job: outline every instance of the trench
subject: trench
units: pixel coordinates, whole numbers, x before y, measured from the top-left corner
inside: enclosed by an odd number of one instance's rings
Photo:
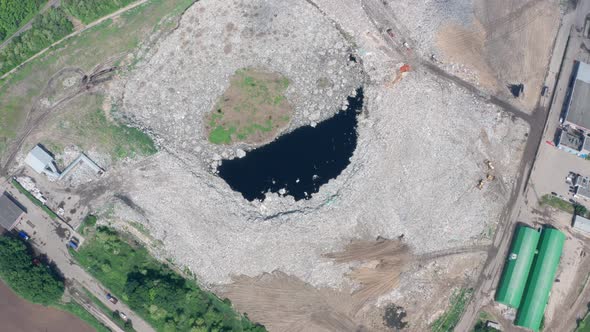
[[[243,158],[224,160],[218,168],[219,175],[235,191],[241,193],[244,198],[250,201],[257,200],[263,201],[269,192],[292,196],[296,201],[303,199],[310,199],[313,194],[317,193],[322,185],[339,176],[348,165],[357,145],[357,117],[362,110],[364,94],[360,87],[355,96],[348,97],[348,109],[340,111],[332,117],[319,123],[316,127],[304,126],[282,136],[270,143],[248,152]]]

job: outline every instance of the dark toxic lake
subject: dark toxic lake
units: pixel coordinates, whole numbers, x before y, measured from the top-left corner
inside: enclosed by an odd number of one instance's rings
[[[359,88],[355,97],[348,97],[349,108],[345,111],[341,111],[331,118],[319,123],[316,127],[307,126],[301,127],[278,138],[274,141],[249,152],[242,158],[237,158],[230,160],[224,160],[218,168],[219,176],[225,180],[233,190],[241,193],[245,199],[252,201],[256,199],[264,200],[266,192],[278,192],[282,189],[286,190],[285,195],[291,195],[297,200],[312,198],[312,194],[317,193],[322,185],[335,178],[348,166],[357,144],[357,116],[362,109],[363,101],[363,89]]]

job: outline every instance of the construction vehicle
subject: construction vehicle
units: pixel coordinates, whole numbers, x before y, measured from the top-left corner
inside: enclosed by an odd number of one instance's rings
[[[481,190],[481,188],[482,190],[485,183],[484,179],[480,179],[476,187]]]
[[[486,160],[484,161],[486,165],[487,165],[490,170],[494,170],[494,167],[491,161],[490,160]]]
[[[495,178],[495,176],[491,174],[487,174],[486,179],[488,181],[493,181]]]

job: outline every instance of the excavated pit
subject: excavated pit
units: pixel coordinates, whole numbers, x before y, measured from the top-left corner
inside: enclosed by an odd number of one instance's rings
[[[266,145],[247,153],[246,157],[229,160],[224,160],[218,168],[219,174],[230,186],[234,190],[241,193],[245,199],[252,201],[256,199],[263,201],[269,192],[293,196],[295,200],[308,199],[314,194],[318,192],[320,187],[338,176],[349,164],[357,144],[357,116],[362,109],[363,101],[363,91],[360,87],[354,96],[349,97],[347,109],[341,111],[331,118],[320,123],[316,127],[308,126],[301,127]]]

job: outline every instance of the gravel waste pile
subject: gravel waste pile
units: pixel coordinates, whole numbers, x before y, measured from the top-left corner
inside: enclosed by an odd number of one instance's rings
[[[304,1],[242,1],[218,2],[205,0],[197,2],[184,15],[177,30],[160,44],[153,55],[126,84],[124,103],[125,114],[133,121],[150,130],[166,145],[197,155],[202,154],[202,158],[219,159],[219,155],[226,157],[235,155],[237,150],[206,143],[204,125],[205,113],[211,111],[218,99],[228,87],[230,78],[240,68],[260,68],[267,71],[280,73],[291,81],[285,95],[295,109],[295,114],[287,131],[308,124],[314,124],[333,115],[362,81],[361,66],[349,58],[352,48],[342,35],[311,5]]]
[[[176,30],[163,40],[125,85],[122,111],[134,124],[150,130],[158,139],[162,151],[137,167],[112,172],[109,178],[134,205],[114,211],[116,218],[142,223],[154,238],[162,241],[165,250],[177,264],[189,267],[205,284],[213,285],[229,283],[234,275],[254,276],[278,270],[316,286],[342,286],[352,264],[337,264],[322,255],[340,251],[353,239],[395,238],[401,236],[415,254],[424,253],[486,242],[486,231],[498,221],[514,184],[528,129],[526,122],[512,117],[464,90],[421,69],[413,70],[394,86],[385,85],[401,60],[376,37],[380,34],[369,24],[358,1],[318,1],[317,8],[305,1],[267,1],[257,0],[222,2],[202,0],[188,9]],[[250,150],[249,146],[218,147],[208,143],[204,134],[203,118],[227,86],[234,71],[246,67],[263,67],[282,73],[292,81],[286,95],[296,109],[289,130],[327,118],[339,110],[347,96],[359,85],[364,86],[365,100],[363,113],[359,115],[358,145],[349,165],[340,176],[326,184],[309,200],[294,201],[290,196],[269,195],[264,202],[248,202],[211,171],[211,162]],[[480,190],[475,186],[487,173],[486,158],[494,162],[496,179]],[[320,78],[327,78],[333,84],[318,88]],[[434,2],[438,14],[448,3]],[[447,17],[433,15],[432,21],[438,24]],[[351,52],[359,58],[357,62],[348,59]],[[424,6],[414,10],[432,11]]]

